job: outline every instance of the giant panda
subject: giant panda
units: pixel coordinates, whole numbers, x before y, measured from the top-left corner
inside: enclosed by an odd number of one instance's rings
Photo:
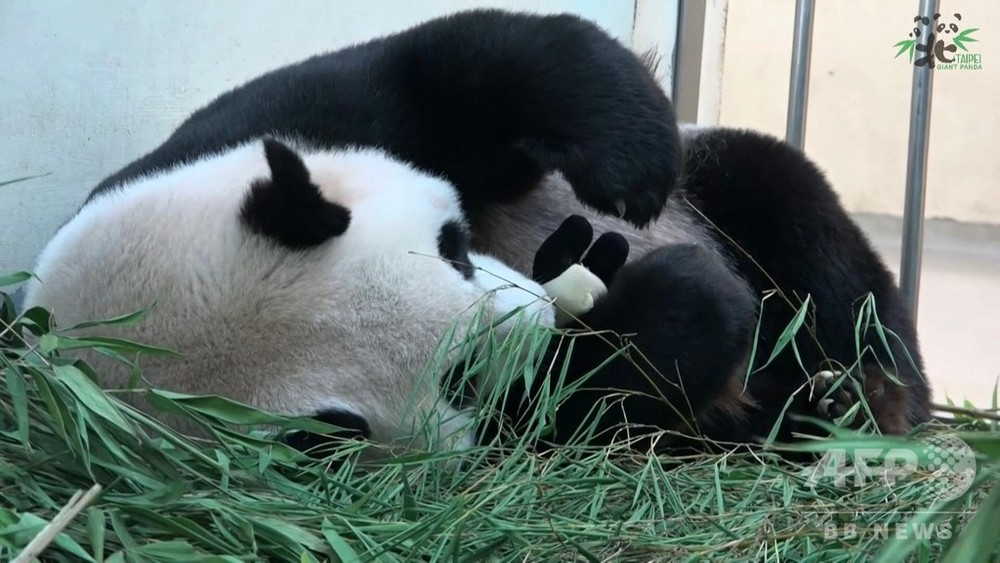
[[[23,306],[48,308],[59,328],[147,309],[143,322],[130,327],[89,327],[75,333],[121,336],[177,351],[181,357],[142,357],[141,370],[149,385],[183,393],[219,395],[287,416],[312,416],[378,443],[423,446],[412,427],[431,414],[441,419],[439,438],[459,447],[470,445],[467,418],[445,402],[433,381],[415,381],[444,335],[478,329],[468,317],[484,307],[492,319],[523,308],[542,325],[553,325],[554,313],[542,286],[485,255],[470,254],[466,207],[470,202],[505,199],[528,189],[553,162],[578,175],[592,203],[610,211],[626,203],[637,221],[653,216],[677,177],[676,132],[666,99],[633,56],[592,25],[571,17],[538,17],[480,11],[438,20],[396,35],[318,57],[258,79],[249,98],[234,90],[187,119],[161,147],[99,183],[41,252]],[[129,377],[126,368],[99,354],[86,353],[107,387],[120,388]],[[157,413],[178,430],[200,436],[204,431],[186,418]],[[626,147],[634,149],[596,165],[589,158]],[[598,136],[589,122],[607,125]],[[589,92],[571,85],[590,80]],[[550,73],[566,75],[553,83]]]
[[[123,312],[155,298],[171,305],[149,324],[145,336],[176,336],[211,366],[194,377],[164,367],[175,390],[213,392],[284,412],[328,419],[378,441],[391,442],[406,434],[412,418],[400,419],[399,391],[419,388],[425,406],[439,391],[413,384],[413,375],[451,319],[477,298],[500,290],[469,274],[468,264],[484,261],[536,297],[562,266],[536,265],[537,253],[551,237],[570,236],[561,264],[583,263],[592,233],[619,233],[630,249],[626,257],[594,272],[606,286],[566,327],[621,332],[648,365],[622,358],[604,365],[613,348],[602,341],[569,358],[571,377],[591,377],[558,413],[550,440],[562,443],[591,417],[596,403],[616,402],[599,424],[610,431],[597,441],[612,441],[618,426],[675,431],[679,444],[695,433],[723,442],[759,442],[786,413],[834,417],[865,395],[883,432],[903,432],[928,417],[928,398],[915,331],[886,270],[814,165],[803,154],[765,136],[743,130],[678,128],[672,107],[644,61],[591,23],[571,15],[547,16],[478,9],[435,19],[407,30],[271,71],[218,97],[186,119],[163,144],[101,181],[41,255],[26,304],[50,307],[63,324],[94,314]],[[866,294],[873,293],[882,325],[892,334],[887,351],[871,330],[861,340],[862,362],[855,367],[854,314]],[[758,355],[766,356],[806,294],[815,306],[795,345],[760,369]],[[384,254],[376,262],[389,277],[331,269],[333,262],[366,253],[369,241]],[[409,242],[454,262],[470,244],[472,252],[460,268],[402,258]],[[426,209],[434,206],[434,181],[449,185],[457,203],[436,215]],[[511,383],[509,393],[530,399],[549,379],[539,376],[532,387]],[[841,372],[861,383],[854,396],[830,377]],[[782,421],[779,437],[791,439],[799,423]],[[503,412],[501,418],[516,426],[522,412]],[[386,236],[395,223],[413,236]],[[791,303],[763,298],[778,289]],[[239,374],[248,369],[256,378],[248,385]],[[335,293],[342,282],[354,292]]]
[[[455,191],[448,182],[416,170],[376,149],[315,150],[270,137],[244,143],[94,197],[58,232],[44,250],[26,294],[26,307],[45,306],[61,328],[144,310],[145,318],[134,326],[101,326],[69,331],[76,335],[123,337],[160,346],[178,354],[142,357],[139,365],[148,386],[197,395],[219,395],[278,415],[314,417],[342,430],[337,438],[364,437],[390,448],[430,447],[466,448],[473,444],[468,415],[452,408],[433,378],[420,377],[444,335],[452,333],[456,339],[485,327],[502,336],[513,324],[503,316],[523,311],[535,323],[552,327],[555,313],[543,287],[488,256],[470,253],[468,228]],[[106,388],[126,389],[131,371],[127,365],[91,350],[79,354],[95,368]],[[191,418],[159,412],[138,393],[122,396],[188,436],[205,437],[205,429]],[[296,446],[306,450],[318,438],[306,432],[286,436]],[[425,432],[429,420],[437,434]]]

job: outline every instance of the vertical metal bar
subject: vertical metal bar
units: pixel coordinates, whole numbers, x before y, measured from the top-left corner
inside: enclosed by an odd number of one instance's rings
[[[696,123],[699,105],[706,4],[706,0],[679,0],[678,31],[675,57],[673,95],[673,102],[678,121],[682,123]]]
[[[917,316],[923,240],[925,194],[933,80],[933,71],[929,65],[918,66],[914,65],[912,82],[908,148],[901,256],[900,289],[915,321]],[[919,16],[930,18],[933,27],[933,15],[938,11],[938,0],[919,0]]]
[[[811,53],[814,12],[814,5],[813,0],[796,0],[794,29],[787,116],[786,121],[786,141],[791,145],[801,149],[804,145]]]

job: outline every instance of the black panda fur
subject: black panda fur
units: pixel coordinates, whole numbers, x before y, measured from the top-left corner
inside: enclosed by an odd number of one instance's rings
[[[930,418],[930,398],[915,328],[891,275],[857,225],[847,215],[824,176],[803,153],[768,135],[738,129],[684,127],[682,135],[686,168],[658,220],[647,229],[636,229],[623,221],[600,214],[575,201],[566,182],[557,177],[515,201],[483,207],[473,215],[474,247],[494,254],[522,271],[536,258],[530,254],[569,212],[588,218],[596,232],[621,232],[632,247],[630,259],[608,291],[642,300],[633,308],[599,302],[587,320],[589,330],[609,330],[627,322],[630,331],[653,339],[642,351],[648,356],[663,353],[665,361],[657,366],[662,374],[676,373],[676,362],[690,364],[679,375],[689,396],[683,400],[697,434],[724,445],[760,442],[782,420],[776,439],[790,442],[798,432],[817,433],[813,425],[795,421],[796,415],[832,420],[858,399],[848,384],[828,394],[829,372],[855,364],[852,377],[861,384],[869,406],[883,433],[902,433]],[[806,295],[813,305],[795,341],[798,354],[789,346],[766,367],[761,368]],[[888,351],[875,328],[867,328],[860,340],[861,362],[856,351],[855,328],[862,303],[869,293],[874,297],[880,323],[888,330]],[[663,401],[634,401],[624,410],[634,425],[664,421]],[[595,396],[591,392],[578,408],[560,409],[556,426],[579,427]],[[635,366],[606,369],[592,381],[622,382],[639,376]],[[660,308],[662,316],[688,318],[688,322],[665,328],[657,315],[646,318],[642,313]],[[644,395],[667,394],[671,385],[636,384]],[[755,364],[748,370],[752,336],[760,324]],[[691,439],[661,437],[663,445],[690,445]],[[699,404],[702,390],[711,390],[712,399]],[[791,306],[778,295],[763,297],[777,289],[791,301]],[[725,317],[725,322],[710,324],[713,313]],[[796,396],[784,416],[787,400]],[[615,311],[602,318],[605,307]]]

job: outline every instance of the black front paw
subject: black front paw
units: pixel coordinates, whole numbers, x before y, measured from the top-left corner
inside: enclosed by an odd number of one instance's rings
[[[515,146],[546,169],[558,169],[569,183],[578,199],[596,210],[625,220],[637,227],[644,227],[660,215],[670,194],[676,187],[683,162],[679,137],[670,120],[657,117],[658,122],[646,125],[654,130],[633,138],[619,138],[616,142],[607,137],[588,145],[566,148],[554,148],[542,142],[522,139]],[[606,132],[593,132],[597,136],[604,136]],[[624,137],[625,131],[618,131]]]

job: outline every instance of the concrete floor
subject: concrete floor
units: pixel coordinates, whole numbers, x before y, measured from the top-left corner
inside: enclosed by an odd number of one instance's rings
[[[925,371],[933,388],[935,402],[944,403],[947,397],[959,407],[967,400],[979,408],[990,408],[1000,372],[1000,227],[962,224],[943,220],[929,220],[925,223],[924,246],[918,310],[918,329],[925,361]],[[897,218],[864,215],[855,217],[898,277],[900,258],[901,222]]]

